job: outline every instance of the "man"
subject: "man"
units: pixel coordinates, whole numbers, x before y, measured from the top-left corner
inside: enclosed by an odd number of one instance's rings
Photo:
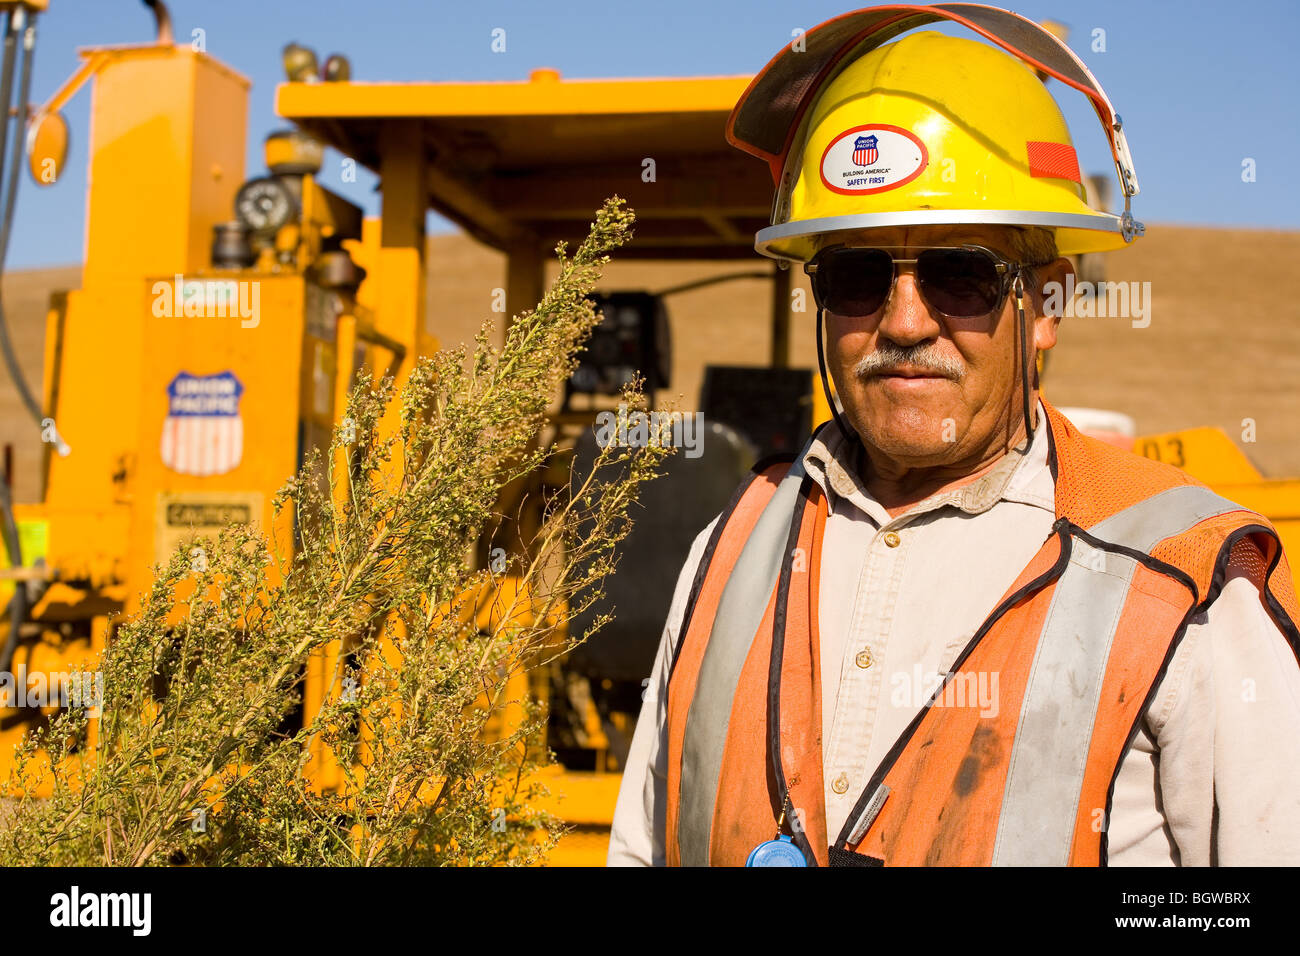
[[[844,412],[818,431],[795,461],[760,464],[725,512],[697,538],[679,580],[625,772],[611,835],[609,863],[652,865],[1182,865],[1300,863],[1300,638],[1289,569],[1271,525],[1175,471],[1083,436],[1038,395],[1034,355],[1055,345],[1059,317],[1045,310],[1045,289],[1069,275],[1067,255],[1122,247],[1142,232],[1131,219],[1088,209],[1064,119],[1030,66],[1086,92],[1107,124],[1127,201],[1137,181],[1106,96],[1067,50],[1023,19],[988,7],[972,24],[1026,63],[983,43],[925,32],[883,43],[910,27],[953,16],[922,7],[909,19],[893,9],[842,16],[806,34],[807,49],[783,51],[750,86],[728,125],[732,142],[769,160],[779,180],[772,226],[758,234],[760,252],[805,263],[829,343],[829,368]]]

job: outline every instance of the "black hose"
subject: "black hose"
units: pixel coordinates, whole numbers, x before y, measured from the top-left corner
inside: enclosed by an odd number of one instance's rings
[[[34,20],[28,25],[23,7],[15,7],[6,25],[3,47],[3,66],[0,72],[0,153],[0,178],[6,182],[0,225],[0,279],[2,279],[15,206],[17,180],[20,175],[23,143],[22,131],[29,100],[35,33]],[[28,612],[26,584],[16,579],[14,593],[9,604],[9,626],[0,650],[0,673],[10,671],[20,632]],[[43,414],[22,373],[9,333],[0,295],[0,346],[16,390],[39,426]],[[0,481],[0,523],[11,568],[17,569],[23,566],[21,546],[9,488],[4,481]],[[23,63],[12,153],[5,160],[5,147],[8,143],[17,39],[20,30],[24,35],[21,55]]]
[[[3,112],[3,120],[0,124],[0,159],[4,158],[9,132],[9,116],[12,103],[15,47],[16,40],[15,22],[22,29],[24,14],[22,7],[17,7],[7,22],[3,47],[3,66],[0,72],[0,108]],[[0,347],[12,382],[28,411],[39,427],[43,416],[41,406],[30,389],[24,376],[10,336],[2,296],[0,296]],[[0,277],[3,277],[4,264],[11,227],[17,181],[21,164],[22,135],[16,135],[14,142],[14,159],[10,162],[9,179],[0,224]],[[26,29],[25,52],[22,82],[22,97],[19,102],[18,128],[21,132],[30,86],[32,55],[34,51],[34,22]]]
[[[24,30],[21,73],[15,133],[9,158],[2,213],[0,217],[0,278],[3,278],[16,201],[16,191],[21,172],[24,142],[21,133],[30,92],[35,39],[35,18]],[[26,381],[10,338],[2,293],[0,293],[0,344],[12,381],[24,404],[39,427],[43,418],[42,408]],[[8,114],[12,82],[12,63],[6,63],[4,79],[0,81],[0,105]],[[6,122],[0,136],[0,159],[9,127]],[[6,36],[5,54],[7,58],[12,50],[12,36]]]
[[[17,32],[21,30],[25,24],[25,11],[19,6],[12,11],[10,19],[6,21],[3,45],[3,71],[0,75],[0,105],[4,108],[3,121],[0,125],[0,156],[4,155],[9,129],[9,116],[12,103],[13,82],[15,66],[15,51],[17,43]]]
[[[5,187],[3,220],[0,224],[0,275],[3,275],[12,228],[12,220],[16,202],[17,185],[20,178],[24,151],[24,138],[22,134],[30,93],[35,40],[35,22],[34,17],[24,31],[22,50],[22,63],[17,106],[16,128],[9,159],[8,177]]]

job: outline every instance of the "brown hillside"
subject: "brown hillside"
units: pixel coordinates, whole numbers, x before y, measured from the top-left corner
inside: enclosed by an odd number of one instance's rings
[[[1145,434],[1199,425],[1219,426],[1239,442],[1244,417],[1255,419],[1258,443],[1241,446],[1268,476],[1300,476],[1300,346],[1300,304],[1265,284],[1264,264],[1300,259],[1300,233],[1154,226],[1133,249],[1108,257],[1109,280],[1151,282],[1151,326],[1136,330],[1126,318],[1067,318],[1046,376],[1047,392],[1056,404],[1112,408],[1132,414]],[[744,279],[673,296],[668,301],[674,341],[673,389],[687,409],[695,407],[705,364],[764,364],[769,352],[769,283],[763,279]],[[505,285],[504,257],[462,235],[432,236],[429,245],[428,319],[430,329],[445,344],[468,340],[489,311],[494,289]],[[3,282],[4,302],[13,333],[33,386],[39,385],[45,306],[50,290],[79,285],[79,266],[10,273]],[[0,443],[14,445],[16,499],[30,502],[39,496],[40,437],[25,415],[6,375],[0,383]],[[749,261],[722,263],[668,263],[614,262],[607,271],[607,288],[659,290],[716,274],[765,268],[757,257]],[[796,315],[792,336],[793,364],[814,367],[813,312]]]

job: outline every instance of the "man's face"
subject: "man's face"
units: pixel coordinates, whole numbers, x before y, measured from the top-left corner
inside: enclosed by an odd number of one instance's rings
[[[1012,437],[1021,417],[1014,295],[1009,294],[994,315],[972,319],[948,317],[928,306],[917,288],[914,265],[897,265],[893,293],[875,315],[843,316],[827,312],[828,366],[847,417],[875,458],[881,456],[900,468],[923,468],[982,460]],[[913,258],[926,247],[974,243],[1014,261],[1007,227],[969,226],[932,226],[868,230],[834,243],[856,246],[909,247],[899,257]],[[1040,316],[1040,289],[1026,289],[1025,306],[1032,352],[1055,346],[1058,317]],[[1063,281],[1070,263],[1062,258],[1038,269],[1040,283]]]

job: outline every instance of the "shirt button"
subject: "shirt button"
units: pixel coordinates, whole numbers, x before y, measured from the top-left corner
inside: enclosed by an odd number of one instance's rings
[[[830,469],[830,481],[832,489],[841,497],[848,498],[853,494],[855,487],[853,481],[837,463],[832,462]]]
[[[842,772],[832,783],[832,790],[837,794],[844,794],[849,789],[849,780],[846,773]]]
[[[898,547],[901,542],[901,537],[895,532],[891,531],[884,534],[884,540],[887,546],[891,548]]]
[[[870,667],[873,663],[873,659],[869,649],[862,649],[855,657],[855,662],[858,667],[865,669]]]

